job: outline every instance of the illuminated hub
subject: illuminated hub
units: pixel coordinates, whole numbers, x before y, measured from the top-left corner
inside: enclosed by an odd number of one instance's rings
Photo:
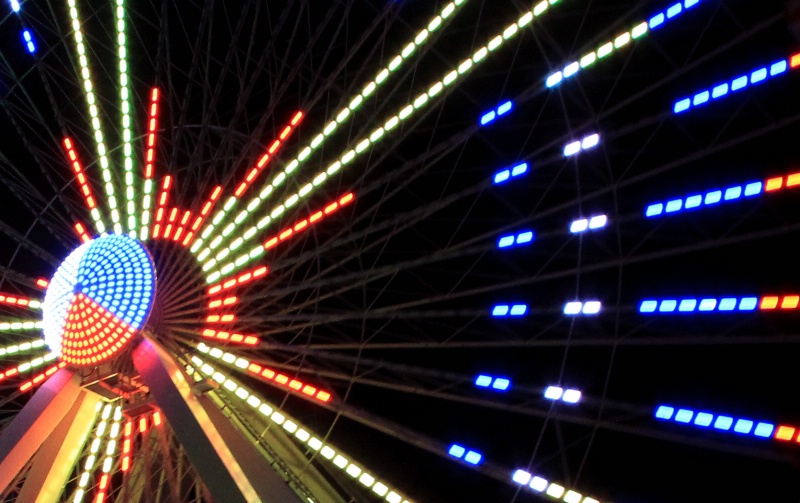
[[[155,295],[155,270],[150,255],[141,243],[124,235],[111,235],[98,238],[83,244],[72,252],[59,267],[51,280],[42,305],[45,343],[64,361],[72,365],[89,366],[108,359],[120,351],[127,342],[146,321],[150,313]]]

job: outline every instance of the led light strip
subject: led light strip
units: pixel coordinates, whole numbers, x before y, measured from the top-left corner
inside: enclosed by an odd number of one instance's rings
[[[42,289],[46,289],[49,285],[49,281],[44,278],[40,278],[36,280],[36,285]]]
[[[354,112],[363,104],[364,100],[373,94],[376,90],[387,82],[390,74],[397,71],[428,38],[430,34],[440,30],[445,20],[451,17],[466,0],[453,0],[445,5],[439,13],[428,22],[427,27],[418,32],[414,39],[403,47],[401,52],[390,59],[389,64],[378,72],[349,103],[347,107],[335,112],[333,119],[327,123],[322,132],[316,135],[308,146],[301,150],[298,156],[289,163],[284,170],[262,189],[260,193],[251,200],[246,209],[239,213],[231,224],[225,227],[220,235],[216,236],[206,249],[201,249],[202,243],[210,237],[216,226],[220,224],[236,203],[235,197],[228,199],[222,209],[212,218],[212,224],[204,229],[200,237],[190,249],[194,253],[200,250],[198,261],[204,261],[222,242],[246,216],[255,211],[263,201],[267,199],[277,187],[283,184],[289,175],[295,171],[310,155],[314,151],[320,148],[335,131],[350,120]]]
[[[218,348],[213,348],[201,342],[197,345],[197,350],[216,359],[235,366],[240,369],[245,370],[253,374],[264,378],[275,383],[281,387],[318,400],[326,403],[331,400],[331,393],[317,388],[277,372],[267,367],[253,363],[246,359],[226,352]]]
[[[490,388],[496,391],[507,391],[511,386],[511,380],[504,377],[497,377],[481,374],[474,379],[474,386],[482,388]]]
[[[30,380],[22,384],[19,388],[20,391],[24,392],[30,389],[35,385],[43,383],[46,379],[54,374],[58,370],[66,366],[66,362],[61,362],[56,365],[50,367],[45,371],[36,375]]]
[[[718,204],[736,201],[777,191],[784,188],[792,188],[800,186],[800,171],[784,176],[773,177],[763,181],[754,181],[739,185],[730,186],[724,189],[714,189],[680,198],[673,199],[663,202],[649,204],[645,210],[645,216],[649,218],[671,214],[675,214],[684,211],[710,207]]]
[[[120,432],[120,426],[122,417],[121,406],[117,406],[114,411],[113,419],[107,440],[104,460],[101,466],[102,473],[95,498],[93,503],[104,503],[108,489],[111,470],[113,466],[113,458],[116,451],[117,443],[117,438]]]
[[[497,240],[497,248],[501,249],[530,244],[535,240],[535,232],[528,230],[520,232],[514,234],[502,236]]]
[[[608,220],[606,214],[593,216],[592,217],[579,219],[572,222],[569,229],[572,234],[582,233],[587,231],[600,229],[606,227]]]
[[[509,112],[513,109],[513,101],[506,101],[490,111],[483,114],[480,118],[479,122],[481,126],[487,125],[495,121],[499,117],[503,116]]]
[[[201,333],[202,336],[207,338],[214,339],[225,342],[239,343],[247,345],[254,345],[260,342],[259,338],[255,336],[228,332],[211,329],[204,329]]]
[[[14,367],[1,372],[0,373],[0,381],[1,381],[19,374],[42,366],[52,361],[57,359],[57,355],[51,352],[43,356],[37,357],[22,363]]]
[[[194,356],[191,360],[200,372],[217,382],[234,396],[238,397],[241,401],[282,427],[299,441],[304,444],[343,471],[355,479],[366,488],[389,503],[411,503],[404,498],[396,491],[357,464],[343,455],[335,448],[314,436],[300,424],[282,412],[278,411],[232,379],[217,371],[213,367]],[[188,368],[189,374],[195,374],[194,369]]]
[[[593,133],[580,140],[573,141],[567,144],[563,149],[563,155],[566,157],[571,157],[582,151],[594,148],[599,144],[599,136],[597,133]]]
[[[130,94],[127,53],[126,25],[124,0],[116,0],[116,30],[117,35],[119,83],[123,156],[123,160],[127,222],[128,231],[133,234],[137,229],[135,200],[136,202],[133,164],[132,141],[130,106]],[[135,233],[130,236],[135,238]]]
[[[80,239],[82,243],[87,243],[91,241],[91,237],[88,234],[83,224],[79,222],[74,224],[74,228]]]
[[[545,390],[543,396],[549,400],[559,400],[571,404],[575,404],[579,402],[582,396],[582,394],[580,390],[570,388],[566,389],[559,386],[548,386]]]
[[[72,24],[83,84],[84,92],[89,109],[89,113],[94,134],[104,186],[108,199],[114,231],[119,234],[123,232],[111,175],[109,162],[103,134],[101,128],[98,110],[86,54],[86,50],[83,41],[84,37],[81,29],[80,22],[75,0],[68,0],[69,12]]]
[[[168,200],[169,189],[171,185],[172,176],[167,175],[163,180],[160,194],[157,203],[157,207],[155,220],[155,224],[153,230],[153,239],[156,239],[160,237],[161,223],[164,218],[164,214],[166,210],[166,204]]]
[[[667,405],[659,405],[654,413],[655,418],[662,421],[670,421],[682,424],[694,426],[698,428],[749,436],[765,439],[772,439],[784,442],[795,440],[795,444],[800,443],[800,436],[796,436],[797,428],[787,425],[777,425],[771,422],[757,421],[744,418],[738,418],[685,408],[677,408]]]
[[[731,94],[746,88],[750,85],[755,85],[777,76],[786,74],[789,66],[793,69],[800,67],[800,52],[791,56],[789,60],[784,59],[774,62],[770,65],[753,70],[749,75],[742,75],[732,79],[730,83],[726,82],[713,86],[709,89],[701,91],[690,97],[679,99],[673,104],[673,113],[678,114],[683,113],[691,109],[707,104],[713,100],[718,100],[731,95]]]
[[[449,455],[457,459],[462,460],[471,465],[479,465],[483,458],[482,454],[476,451],[464,447],[458,444],[452,444],[447,451]]]
[[[17,296],[4,293],[0,293],[0,304],[12,305],[17,306],[24,307],[32,309],[41,309],[41,302],[37,300]]]
[[[24,321],[8,321],[0,322],[0,332],[9,331],[34,330],[38,330],[43,329],[44,325],[42,321],[34,321],[26,320]]]
[[[191,243],[194,236],[220,196],[222,191],[222,186],[216,186],[208,200],[204,204],[201,209],[200,215],[198,215],[192,225],[190,230],[182,242],[183,246],[187,246]]]
[[[534,475],[524,470],[518,469],[512,475],[512,481],[528,488],[537,493],[542,493],[551,498],[563,501],[566,503],[600,503],[599,500],[584,495],[554,482],[551,482],[537,475]]]
[[[112,410],[112,404],[106,403],[103,407],[103,402],[99,402],[97,406],[98,410],[102,407],[101,419],[95,428],[94,436],[89,446],[89,455],[86,459],[83,470],[78,479],[78,487],[75,492],[73,503],[80,503],[84,498],[91,474],[95,466],[97,459],[97,455],[99,451],[108,426],[108,420],[111,416]]]
[[[22,33],[22,37],[27,49],[30,54],[34,54],[36,51],[36,46],[31,33],[29,29],[24,29]]]
[[[639,313],[648,313],[669,314],[676,313],[681,314],[698,312],[702,313],[721,312],[745,312],[759,310],[763,311],[776,310],[793,310],[798,309],[800,302],[800,295],[792,294],[790,295],[771,295],[759,297],[752,296],[746,297],[698,298],[677,298],[656,300],[650,299],[642,301],[639,306]]]
[[[150,95],[150,105],[148,110],[147,137],[147,146],[145,154],[145,161],[142,204],[142,213],[141,220],[142,226],[140,230],[140,240],[145,242],[149,237],[149,227],[151,215],[150,211],[152,203],[153,181],[155,157],[155,147],[158,128],[159,102],[160,92],[158,88],[152,88]]]
[[[572,316],[580,314],[587,315],[591,315],[598,314],[601,309],[601,302],[596,300],[591,300],[589,301],[572,301],[565,304],[563,308],[563,314]]]
[[[45,347],[45,341],[42,339],[36,339],[34,341],[11,345],[3,347],[0,347],[0,356],[15,354]]]
[[[132,419],[126,421],[124,428],[120,465],[120,471],[125,472],[129,471],[131,463],[133,445],[132,441],[133,427]]]
[[[80,189],[83,195],[95,224],[96,230],[100,235],[106,231],[105,224],[102,219],[99,209],[97,207],[89,182],[84,173],[83,167],[74,148],[71,138],[64,138],[63,143],[72,166],[79,183]]]
[[[586,53],[577,61],[573,61],[566,65],[562,69],[551,74],[545,79],[545,87],[551,88],[574,76],[584,69],[591,66],[597,61],[605,58],[617,50],[626,46],[633,40],[639,39],[651,31],[660,27],[686,10],[695,6],[701,0],[685,0],[682,2],[678,2],[670,6],[666,10],[652,16],[649,20],[638,23],[630,30],[620,34],[610,41],[603,44],[596,50]]]
[[[492,309],[491,314],[494,317],[505,317],[509,316],[514,317],[520,317],[526,315],[528,311],[528,304],[513,304],[512,305],[504,304],[495,305]]]
[[[190,210],[185,210],[183,215],[174,234],[172,236],[172,240],[177,242],[180,241],[182,234],[186,227],[186,225],[190,219],[192,215]]]
[[[354,197],[353,193],[348,193],[332,203],[325,206],[323,210],[316,211],[309,218],[300,220],[293,225],[283,230],[276,236],[274,236],[266,241],[263,246],[267,250],[271,249],[279,243],[287,240],[294,235],[309,228],[312,225],[316,224],[325,217],[337,211],[337,210],[353,201]]]
[[[244,272],[235,278],[231,279],[219,284],[211,286],[208,290],[208,295],[214,295],[220,292],[229,290],[244,284],[248,283],[253,280],[262,277],[268,273],[268,267],[264,266],[259,266],[252,270]]]
[[[506,182],[512,178],[516,178],[525,174],[529,171],[529,167],[527,163],[523,162],[516,165],[510,168],[504,169],[497,172],[493,175],[493,183],[497,185],[502,184]]]
[[[512,23],[485,45],[480,47],[469,57],[463,60],[456,69],[450,72],[422,93],[368,136],[356,142],[355,148],[349,150],[338,159],[313,177],[312,181],[303,186],[298,192],[290,196],[281,204],[274,208],[254,226],[248,229],[242,236],[244,240],[249,240],[259,231],[267,227],[271,222],[311,193],[331,176],[353,162],[356,158],[378,142],[387,133],[428,105],[446,88],[452,86],[484,60],[487,56],[520,33],[520,29],[530,24],[534,18],[546,11],[550,5],[556,4],[560,0],[543,0],[534,9],[520,16],[516,22]],[[221,267],[206,278],[209,283],[231,273],[264,253],[263,247],[259,246]],[[211,259],[203,263],[203,269],[207,271],[216,264],[216,260]],[[243,214],[242,221],[251,211],[250,206],[253,210],[258,206],[251,203]],[[274,181],[262,193],[270,193],[277,185]],[[227,231],[232,232],[232,224],[221,232],[225,236]],[[294,166],[290,164],[287,169]],[[236,221],[240,221],[238,215]]]

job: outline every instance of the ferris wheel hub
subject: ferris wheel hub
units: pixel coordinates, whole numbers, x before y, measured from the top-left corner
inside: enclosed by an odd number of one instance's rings
[[[145,324],[152,310],[156,287],[156,273],[152,258],[142,243],[125,235],[108,235],[86,242],[71,252],[58,268],[49,285],[42,305],[44,341],[64,362],[76,366],[94,366],[117,355]]]

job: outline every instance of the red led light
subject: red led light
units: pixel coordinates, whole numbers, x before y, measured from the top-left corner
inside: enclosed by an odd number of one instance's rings
[[[138,426],[138,430],[140,433],[144,433],[148,430],[148,425],[146,417],[142,417],[139,419]]]
[[[29,306],[31,299],[4,294],[0,294],[0,304],[4,304],[25,307]]]
[[[153,413],[153,425],[156,426],[160,426],[162,423],[161,413],[157,411]]]
[[[336,201],[325,206],[323,210],[313,213],[309,218],[301,220],[289,227],[281,231],[277,236],[273,236],[264,243],[263,247],[267,250],[271,249],[279,243],[289,238],[293,235],[306,229],[312,224],[333,213],[345,205],[353,201],[354,197],[353,193],[348,193],[340,198]]]
[[[43,278],[40,278],[36,280],[36,285],[42,288],[46,289],[49,285],[49,281]]]
[[[80,238],[83,243],[88,243],[91,239],[87,233],[85,227],[80,223],[76,223],[74,227]]]
[[[793,68],[800,66],[800,53],[799,53],[792,55],[790,58],[790,67]]]
[[[791,426],[783,425],[779,425],[774,434],[774,438],[778,440],[786,441],[790,441],[795,437],[796,428]]]
[[[252,270],[244,272],[235,278],[231,279],[219,284],[211,286],[208,291],[209,295],[213,295],[222,291],[230,289],[265,275],[269,272],[267,266],[261,266]]]
[[[269,162],[271,158],[280,147],[282,143],[291,133],[293,129],[300,121],[304,116],[302,112],[298,111],[292,118],[290,122],[281,132],[278,139],[273,141],[267,151],[258,161],[255,167],[250,170],[243,181],[238,185],[234,192],[234,196],[238,198],[248,187]]]
[[[153,175],[154,169],[155,147],[156,135],[158,127],[158,108],[159,92],[158,88],[152,88],[150,97],[151,103],[149,109],[148,125],[147,142],[145,171],[144,175],[146,179],[151,179]]]
[[[84,173],[84,169],[78,158],[71,139],[67,137],[63,140],[63,144],[66,150],[77,179],[79,183],[81,192],[90,210],[96,208],[96,204],[92,192],[91,187],[88,182]]]
[[[210,197],[204,204],[199,215],[195,219],[191,227],[191,232],[187,234],[182,243],[185,247],[190,244],[195,233],[199,228],[215,203],[220,197],[222,190],[222,186],[216,186],[212,192]]]

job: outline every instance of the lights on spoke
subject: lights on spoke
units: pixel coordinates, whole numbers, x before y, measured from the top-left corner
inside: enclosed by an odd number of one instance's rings
[[[541,476],[535,475],[525,470],[517,469],[511,476],[512,481],[529,489],[537,493],[543,494],[552,498],[564,501],[566,503],[600,503],[598,500],[584,495],[574,490],[568,489],[561,485],[554,482],[551,482]]]
[[[580,140],[572,141],[565,146],[563,150],[563,155],[566,157],[571,157],[582,151],[592,149],[598,145],[599,141],[599,136],[597,133],[593,133]]]
[[[581,400],[582,394],[580,390],[569,388],[565,389],[559,386],[548,386],[544,392],[544,398],[555,401],[562,401],[566,403],[573,404],[577,403]]]
[[[479,465],[483,457],[481,453],[464,447],[458,444],[452,444],[448,449],[448,454],[453,457],[461,460],[472,465]]]
[[[757,310],[766,311],[778,310],[783,311],[792,311],[798,309],[800,302],[800,295],[794,294],[779,295],[732,297],[715,297],[697,298],[693,297],[683,298],[649,299],[641,301],[638,309],[640,313],[677,314],[724,312],[748,312]]]
[[[572,301],[565,304],[563,308],[563,314],[570,316],[581,314],[586,315],[591,315],[598,314],[601,309],[601,302],[596,300],[591,300],[589,301]]]
[[[510,379],[503,377],[499,377],[482,374],[475,377],[474,384],[476,387],[495,390],[496,391],[507,391],[511,385]]]
[[[528,230],[522,231],[515,234],[507,235],[500,237],[497,242],[497,247],[501,249],[530,244],[535,240],[535,232]]]
[[[491,315],[494,317],[519,317],[523,316],[528,313],[528,308],[527,304],[500,304],[494,306],[491,311]]]
[[[504,183],[508,181],[513,178],[516,178],[525,174],[528,172],[528,164],[524,162],[516,165],[510,168],[504,169],[497,172],[493,175],[493,183],[497,185]]]
[[[771,439],[784,442],[795,440],[794,444],[800,444],[800,440],[796,439],[797,428],[787,425],[776,425],[776,423],[735,417],[687,408],[678,408],[668,405],[658,405],[654,412],[654,417],[661,421],[668,421],[691,426],[700,429],[707,429],[711,431],[723,432],[763,439]]]
[[[484,126],[492,123],[498,118],[505,115],[513,109],[513,101],[506,101],[499,105],[495,108],[483,114],[480,119],[480,125]]]
[[[608,221],[607,216],[603,214],[590,217],[591,218],[584,218],[573,221],[570,226],[570,232],[574,234],[578,233],[582,233],[588,230],[596,230],[605,227]]]

